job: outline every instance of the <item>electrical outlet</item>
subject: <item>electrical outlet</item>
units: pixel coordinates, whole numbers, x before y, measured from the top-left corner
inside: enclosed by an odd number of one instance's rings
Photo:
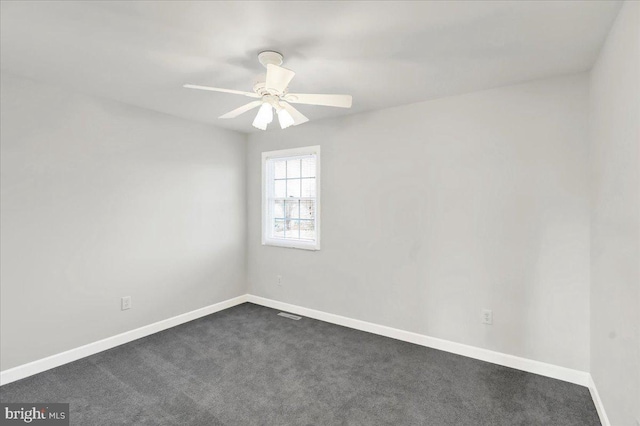
[[[492,310],[484,309],[482,311],[482,323],[485,324],[492,325],[493,321],[493,317]]]
[[[126,310],[131,309],[132,305],[131,296],[121,297],[121,310]]]
[[[281,287],[282,285],[282,277],[281,275],[277,275],[277,286]]]

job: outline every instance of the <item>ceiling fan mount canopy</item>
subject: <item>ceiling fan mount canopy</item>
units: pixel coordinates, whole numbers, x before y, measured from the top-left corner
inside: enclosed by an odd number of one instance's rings
[[[271,64],[279,66],[283,64],[283,56],[281,53],[274,51],[267,50],[259,53],[258,58],[259,61],[266,69],[268,64]]]
[[[253,123],[254,127],[265,131],[267,126],[273,119],[273,108],[277,112],[280,124],[283,129],[288,127],[305,123],[310,120],[289,103],[329,106],[333,107],[350,108],[352,104],[352,97],[348,95],[326,94],[293,94],[288,92],[288,86],[295,75],[294,71],[279,66],[283,63],[283,55],[274,51],[263,51],[258,54],[258,60],[267,70],[266,75],[260,78],[253,88],[253,92],[248,92],[236,90],[188,84],[183,85],[186,88],[229,93],[242,95],[248,97],[258,99],[242,106],[219,117],[223,119],[234,118],[252,109],[261,107]]]

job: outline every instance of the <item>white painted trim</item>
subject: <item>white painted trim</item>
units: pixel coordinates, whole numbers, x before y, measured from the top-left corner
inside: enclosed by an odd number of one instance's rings
[[[511,355],[428,336],[337,315],[248,294],[248,301],[252,303],[339,325],[436,349],[468,357],[512,368],[584,386],[589,386],[590,373]]]
[[[602,426],[611,426],[611,424],[606,413],[605,409],[592,376],[589,374],[589,382],[588,387],[593,400],[601,422]]]
[[[0,385],[4,385],[30,376],[77,360],[121,345],[208,315],[247,302],[248,298],[246,294],[198,309],[129,331],[82,346],[0,372]]]

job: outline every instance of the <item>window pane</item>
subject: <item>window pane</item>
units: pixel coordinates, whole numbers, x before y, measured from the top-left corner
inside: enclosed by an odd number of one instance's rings
[[[287,198],[290,197],[300,197],[300,179],[287,179]]]
[[[288,218],[299,218],[300,216],[299,201],[289,201],[287,200],[285,204],[286,216]]]
[[[273,218],[284,218],[284,202],[282,201],[275,201],[274,206]]]
[[[285,221],[283,220],[275,220],[274,222],[273,237],[280,238],[284,238],[285,236]]]
[[[304,158],[301,160],[302,172],[302,177],[315,177],[316,175],[316,162],[315,157],[310,157],[308,158]]]
[[[309,220],[311,221],[300,221],[300,239],[314,240],[316,239],[315,232],[315,225],[314,221]]]
[[[286,224],[286,227],[285,238],[290,239],[299,239],[299,233],[300,221],[298,220],[288,220]]]
[[[274,197],[279,198],[284,198],[286,195],[286,181],[284,180],[277,180],[273,182],[275,182]]]
[[[316,195],[316,183],[315,178],[312,178],[308,179],[302,179],[301,182],[302,182],[301,195],[303,197],[315,197]]]
[[[281,178],[286,178],[286,161],[274,161],[274,178],[278,179]]]
[[[300,159],[295,159],[297,160],[289,160],[285,163],[287,163],[287,178],[295,178],[300,177]]]
[[[314,219],[315,217],[315,202],[313,201],[301,201],[300,204],[300,216],[298,216],[302,219]]]

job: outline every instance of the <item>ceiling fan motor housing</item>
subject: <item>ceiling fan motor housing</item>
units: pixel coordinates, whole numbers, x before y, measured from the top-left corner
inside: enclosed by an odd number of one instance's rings
[[[254,84],[253,89],[255,93],[261,96],[267,95],[269,93],[266,89],[265,81],[264,79],[261,81],[259,80]]]

